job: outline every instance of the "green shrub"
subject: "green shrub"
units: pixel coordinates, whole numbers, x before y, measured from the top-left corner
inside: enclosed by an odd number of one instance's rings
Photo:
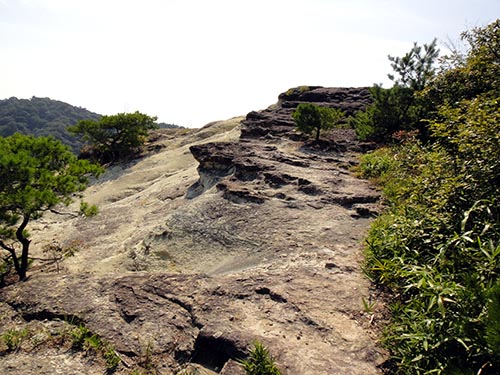
[[[92,155],[102,162],[114,162],[123,158],[127,158],[137,152],[147,139],[148,131],[154,129],[158,128],[155,122],[157,118],[146,115],[139,112],[133,113],[121,113],[110,116],[101,116],[98,121],[90,120],[80,120],[77,124],[66,128],[70,133],[76,135],[81,135],[84,141],[89,142]]]
[[[360,163],[358,169],[360,176],[364,178],[375,179],[382,178],[387,173],[394,170],[396,163],[393,152],[387,148],[379,148],[379,149],[361,156]]]
[[[267,348],[263,344],[258,341],[254,343],[253,349],[250,350],[248,358],[240,361],[241,364],[247,375],[280,375],[281,373],[276,366],[273,359],[270,354]]]
[[[92,334],[84,325],[81,325],[76,328],[73,329],[70,334],[71,335],[72,343],[72,348],[76,350],[80,350],[84,349],[84,345],[86,341]]]
[[[114,348],[111,344],[102,339],[99,335],[93,333],[82,324],[70,331],[70,333],[72,344],[72,348],[76,350],[89,350],[101,354],[104,359],[109,372],[113,372],[121,361]]]
[[[500,236],[499,206],[493,186],[483,187],[479,179],[486,176],[478,173],[472,182],[461,167],[453,168],[457,152],[452,156],[440,146],[425,147],[413,144],[395,147],[392,151],[393,164],[383,171],[385,196],[389,206],[388,211],[373,223],[367,241],[367,268],[372,279],[391,288],[396,297],[391,307],[393,320],[387,330],[384,342],[390,348],[401,374],[456,373],[478,370],[487,362],[495,362],[493,355],[497,347],[495,318],[487,318],[497,314],[491,287],[500,277]],[[477,156],[473,163],[467,163],[467,169],[480,160]],[[367,171],[378,169],[368,163]]]
[[[24,339],[28,336],[29,332],[30,331],[27,328],[23,329],[10,329],[5,332],[2,336],[2,338],[9,351],[13,351],[19,349]]]
[[[360,167],[362,173],[382,184],[387,211],[374,221],[367,239],[366,270],[371,279],[392,291],[393,299],[390,305],[392,320],[385,333],[384,340],[396,365],[395,373],[409,375],[438,374],[500,374],[500,175],[500,99],[497,88],[492,88],[490,80],[498,79],[489,74],[498,71],[498,41],[500,37],[500,22],[496,21],[493,25],[465,34],[472,47],[468,55],[463,57],[458,64],[443,72],[424,89],[424,96],[431,97],[436,109],[431,120],[427,121],[429,134],[426,145],[413,139],[366,156]],[[453,80],[455,76],[463,78],[458,84],[463,93],[457,96]],[[467,87],[479,90],[471,95]],[[470,74],[483,70],[487,75]],[[383,126],[390,130],[390,121]],[[446,99],[439,103],[439,96]]]
[[[110,370],[115,370],[121,361],[120,357],[119,357],[114,349],[112,345],[107,345],[103,353],[103,356],[105,360],[107,369]]]
[[[376,109],[375,105],[370,105],[363,111],[358,111],[355,115],[348,118],[347,122],[350,128],[355,129],[357,138],[364,141],[368,140],[372,140],[377,138],[377,130],[373,120]]]
[[[86,217],[90,217],[95,216],[98,214],[99,210],[97,206],[95,205],[88,205],[90,204],[82,200],[80,203],[80,214],[81,214]]]

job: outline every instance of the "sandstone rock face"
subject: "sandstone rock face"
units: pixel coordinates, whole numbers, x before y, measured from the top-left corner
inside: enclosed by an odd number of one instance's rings
[[[154,153],[119,171],[109,171],[89,189],[87,199],[100,205],[101,214],[90,220],[47,217],[32,227],[34,254],[47,240],[63,244],[86,243],[79,251],[60,265],[59,272],[35,263],[28,282],[15,284],[0,290],[0,334],[8,329],[29,327],[29,336],[17,352],[0,355],[0,366],[5,374],[105,373],[105,364],[88,354],[76,352],[66,345],[53,345],[55,336],[68,325],[83,326],[113,345],[121,361],[115,373],[202,374],[244,375],[237,359],[244,357],[254,340],[262,341],[269,349],[283,375],[343,374],[362,375],[381,374],[379,367],[385,357],[376,340],[375,329],[379,323],[377,305],[369,312],[363,309],[362,298],[371,302],[369,283],[361,273],[362,242],[372,217],[377,214],[379,194],[365,181],[357,179],[350,170],[361,147],[350,130],[338,130],[322,143],[309,143],[289,138],[290,107],[284,104],[273,119],[250,123],[263,112],[250,113],[241,126],[243,136],[239,138],[239,122],[212,124],[200,130],[159,136],[150,148]],[[279,97],[282,104],[310,100],[321,102],[336,100],[355,101],[341,95],[360,95],[359,109],[364,105],[364,89],[315,89],[307,91],[293,90]],[[255,138],[265,128],[267,137]]]
[[[342,110],[347,117],[353,115],[357,112],[366,108],[366,106],[372,103],[370,92],[367,87],[357,88],[328,88],[317,86],[303,86],[291,89],[286,92],[279,95],[278,103],[264,110],[250,112],[242,123],[242,138],[270,137],[275,136],[281,137],[294,135],[293,131],[295,126],[291,114],[300,103],[311,102],[319,105]]]

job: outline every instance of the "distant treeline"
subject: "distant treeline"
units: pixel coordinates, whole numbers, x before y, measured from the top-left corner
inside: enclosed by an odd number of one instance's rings
[[[30,99],[19,99],[12,96],[10,99],[0,100],[0,136],[6,137],[15,133],[30,134],[37,136],[53,136],[72,148],[73,151],[78,152],[83,143],[65,130],[67,127],[76,123],[80,120],[87,119],[97,120],[102,116],[80,107],[73,106],[63,102],[46,98],[33,97]]]
[[[5,137],[9,136],[15,133],[38,136],[52,136],[70,147],[76,153],[78,154],[83,144],[81,140],[67,131],[66,128],[75,124],[81,120],[97,120],[101,118],[101,115],[90,111],[84,108],[78,107],[59,101],[48,98],[33,97],[30,99],[19,99],[14,96],[8,99],[0,100],[0,136]],[[156,124],[161,128],[184,128],[174,124],[163,123]]]
[[[159,128],[164,129],[184,129],[185,127],[174,124],[171,124],[162,122],[157,124]]]

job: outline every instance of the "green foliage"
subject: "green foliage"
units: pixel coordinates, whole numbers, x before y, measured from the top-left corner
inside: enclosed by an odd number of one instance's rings
[[[8,330],[1,336],[3,340],[9,351],[14,351],[20,348],[21,345],[24,339],[28,336],[29,332],[30,331],[26,328],[21,330],[19,329],[10,329]]]
[[[391,136],[398,131],[403,130],[410,131],[416,129],[426,132],[424,124],[420,121],[423,110],[423,106],[417,99],[415,91],[409,88],[396,85],[389,89],[385,89],[380,86],[376,85],[369,89],[374,101],[365,111],[357,112],[355,116],[349,119],[350,126],[355,129],[359,139],[364,140],[387,141],[391,140]]]
[[[136,111],[135,113],[121,113],[111,116],[103,116],[98,121],[88,120],[81,120],[75,125],[67,128],[72,134],[81,135],[85,141],[90,143],[91,149],[91,153],[96,159],[106,162],[113,161],[132,156],[145,141],[149,130],[157,128],[156,122],[156,117],[151,117]]]
[[[471,47],[467,55],[456,59],[421,91],[422,96],[434,103],[436,110],[428,121],[429,141],[426,145],[414,140],[366,156],[360,165],[361,173],[382,183],[388,210],[373,223],[367,241],[367,268],[371,279],[392,289],[394,298],[391,304],[392,322],[387,329],[384,340],[391,353],[399,374],[495,374],[500,372],[500,230],[500,94],[498,90],[498,62],[500,25],[498,21],[486,27],[474,29],[463,34]]]
[[[392,74],[388,75],[390,79],[394,81],[397,86],[409,88],[414,91],[419,91],[423,89],[430,80],[434,77],[435,71],[434,63],[435,63],[439,55],[439,51],[436,44],[438,40],[434,39],[430,44],[424,44],[423,46],[419,46],[415,42],[412,49],[402,57],[396,57],[390,56],[388,57],[391,62],[391,66],[398,77]]]
[[[96,216],[97,215],[99,211],[97,206],[95,205],[89,205],[88,202],[86,202],[82,200],[80,203],[80,212],[83,216],[88,217]]]
[[[444,104],[455,105],[464,99],[468,100],[483,94],[488,94],[494,97],[500,96],[500,19],[484,27],[477,27],[462,33],[461,38],[467,44],[466,53],[455,50],[451,55],[443,57],[443,71],[424,89],[424,96],[431,101]]]
[[[380,148],[368,153],[361,156],[360,163],[359,167],[357,169],[361,177],[369,179],[383,179],[386,173],[394,169],[394,165],[396,161],[393,154],[391,149],[387,148]]]
[[[72,330],[71,333],[72,344],[72,348],[76,350],[83,350],[86,339],[87,339],[92,336],[92,334],[84,325],[80,325]]]
[[[424,120],[434,109],[432,101],[420,94],[426,84],[434,77],[435,71],[434,65],[438,56],[438,51],[436,47],[436,39],[428,45],[419,46],[415,43],[411,50],[403,57],[396,57],[388,56],[396,76],[390,74],[389,76],[395,83],[391,89],[384,89],[378,85],[374,85],[370,90],[374,101],[365,111],[361,111],[348,120],[351,127],[355,129],[359,139],[364,140],[389,141],[394,132],[402,130],[410,131],[419,130],[422,139],[428,139],[428,129]]]
[[[121,361],[120,357],[119,357],[114,349],[112,345],[107,345],[103,353],[103,356],[105,360],[107,369],[113,371],[117,368]]]
[[[39,137],[44,136],[52,136],[67,145],[71,147],[73,152],[77,152],[81,148],[82,144],[77,138],[69,134],[66,130],[67,127],[81,120],[86,119],[96,120],[101,116],[82,108],[73,106],[66,103],[46,98],[17,99],[13,97],[5,100],[0,100],[0,136],[5,137],[18,133]]]
[[[376,301],[367,300],[363,297],[362,296],[362,301],[364,312],[366,312],[368,314],[373,314],[373,311],[376,304]]]
[[[499,157],[495,144],[499,143],[498,119],[499,107],[494,100],[476,98],[473,103],[467,103],[465,108],[451,110],[444,106],[441,112],[442,122],[433,122],[431,127],[437,143],[426,146],[413,142],[393,147],[389,157],[387,148],[370,155],[360,164],[366,176],[380,176],[389,208],[387,213],[376,220],[369,234],[367,260],[371,278],[390,287],[398,297],[392,305],[393,322],[387,331],[385,342],[391,349],[393,357],[398,363],[400,372],[405,374],[450,373],[459,369],[477,372],[485,362],[494,362],[484,336],[492,322],[486,313],[491,286],[498,282],[500,273],[500,187],[498,179]]]
[[[29,263],[28,256],[30,242],[26,228],[30,220],[38,218],[46,211],[61,203],[68,204],[72,201],[75,193],[83,191],[88,183],[89,174],[97,175],[101,172],[101,168],[86,161],[80,160],[58,141],[49,137],[38,138],[16,134],[5,138],[0,138],[0,249],[7,252],[7,257],[11,260],[18,275],[21,280],[25,279]],[[16,248],[16,244],[21,244],[21,255]]]
[[[342,111],[326,107],[322,107],[311,103],[300,103],[292,115],[298,130],[306,134],[311,134],[314,130],[316,133],[315,139],[319,141],[320,131],[325,130],[336,127],[344,115]]]
[[[486,331],[485,340],[490,355],[491,355],[496,367],[500,367],[500,281],[490,289],[488,296],[486,325]],[[500,252],[500,245],[496,250],[496,252]],[[498,256],[498,253],[494,253],[493,256]]]
[[[117,368],[121,361],[120,357],[117,354],[113,346],[100,338],[97,334],[92,333],[92,332],[82,324],[70,331],[73,350],[91,350],[97,353],[101,353],[105,361],[107,369],[112,372]]]
[[[280,375],[281,373],[276,366],[273,359],[270,355],[269,351],[263,344],[258,341],[254,343],[253,349],[250,351],[248,359],[239,361],[241,364],[247,375]]]

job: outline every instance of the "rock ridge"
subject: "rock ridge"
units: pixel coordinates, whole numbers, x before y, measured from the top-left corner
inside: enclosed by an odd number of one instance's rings
[[[89,220],[41,221],[36,236],[46,232],[47,240],[64,244],[83,243],[85,247],[62,263],[59,270],[39,268],[26,283],[15,284],[0,290],[0,334],[9,328],[26,326],[37,335],[48,335],[47,346],[39,345],[0,357],[0,367],[5,368],[5,374],[104,373],[106,365],[73,352],[66,346],[49,346],[57,333],[81,324],[113,345],[121,360],[116,374],[129,374],[138,369],[154,368],[157,373],[173,375],[198,371],[202,374],[244,375],[236,361],[245,355],[252,342],[259,340],[268,346],[283,375],[320,375],[325,374],[379,375],[385,355],[378,345],[374,330],[380,325],[374,314],[363,309],[362,299],[376,299],[361,271],[361,244],[372,217],[377,214],[379,194],[368,182],[357,179],[350,168],[357,163],[358,152],[370,146],[357,142],[351,129],[337,129],[320,143],[307,142],[293,131],[290,113],[297,104],[308,100],[333,106],[342,105],[346,112],[360,110],[369,103],[367,88],[294,88],[280,95],[278,104],[263,111],[249,113],[244,120],[210,124],[200,130],[166,130],[151,146],[152,154],[114,175],[107,175],[88,191],[88,198],[102,207],[100,214]]]
[[[291,114],[300,103],[314,103],[318,105],[343,110],[347,117],[354,115],[357,112],[366,108],[372,101],[371,95],[368,87],[350,88],[329,88],[318,86],[301,86],[289,90],[279,95],[277,104],[271,106],[264,110],[250,112],[242,122],[241,137],[244,138],[273,137],[294,136],[294,124]]]

